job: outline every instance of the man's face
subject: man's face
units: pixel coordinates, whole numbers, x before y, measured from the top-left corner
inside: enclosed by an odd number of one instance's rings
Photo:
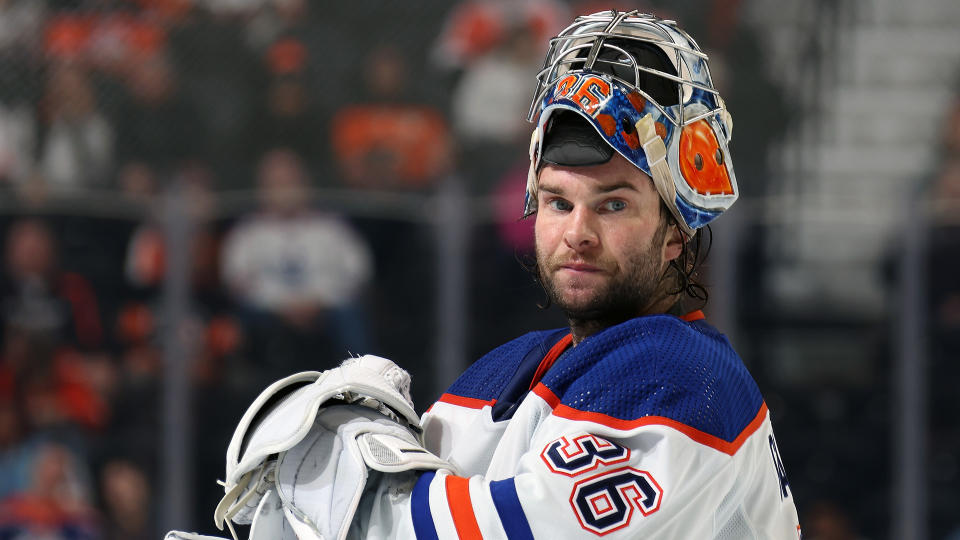
[[[659,195],[648,177],[616,153],[611,160],[602,165],[572,167],[546,166],[539,175],[538,208],[535,227],[536,254],[541,279],[550,297],[573,320],[624,320],[650,311],[654,304],[663,299],[661,277],[668,262],[679,255],[682,245],[676,227],[662,225]]]

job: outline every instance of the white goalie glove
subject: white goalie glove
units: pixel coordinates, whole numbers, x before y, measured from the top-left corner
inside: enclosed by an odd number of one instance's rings
[[[218,529],[228,527],[235,540],[237,536],[232,523],[251,525],[249,540],[329,540],[346,538],[371,471],[394,473],[417,470],[454,469],[451,465],[425,450],[420,439],[419,418],[413,408],[409,393],[410,378],[406,372],[387,359],[368,355],[346,360],[340,367],[324,372],[307,372],[296,374],[276,382],[263,391],[245,413],[235,431],[228,448],[224,497],[216,508],[214,518]],[[174,532],[168,538],[205,538]]]

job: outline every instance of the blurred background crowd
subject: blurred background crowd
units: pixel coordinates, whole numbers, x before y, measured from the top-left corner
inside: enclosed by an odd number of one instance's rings
[[[960,538],[960,401],[960,205],[960,42],[954,34],[960,15],[954,0],[924,0],[909,10],[897,2],[720,0],[696,1],[431,0],[422,2],[271,0],[0,0],[0,539],[146,539],[170,528],[215,533],[212,523],[228,439],[247,405],[269,382],[296,371],[329,369],[350,354],[374,353],[394,359],[413,374],[415,403],[422,413],[470,360],[522,332],[564,325],[558,313],[537,307],[545,297],[522,265],[530,257],[532,222],[520,220],[530,127],[524,120],[546,44],[573,16],[611,8],[640,9],[678,20],[711,56],[713,75],[735,119],[733,153],[743,198],[715,228],[715,247],[703,276],[712,289],[707,317],[729,336],[757,379],[770,407],[806,539]],[[912,507],[918,523],[898,518],[906,503]]]

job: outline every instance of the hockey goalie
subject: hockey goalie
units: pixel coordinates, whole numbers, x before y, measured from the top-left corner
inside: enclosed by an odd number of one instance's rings
[[[268,387],[245,412],[227,449],[225,495],[215,511],[215,523],[238,540],[236,525],[249,525],[249,540],[439,539],[771,539],[798,540],[800,532],[793,496],[761,392],[725,336],[708,323],[702,310],[708,296],[695,279],[703,228],[730,207],[739,195],[729,146],[733,121],[712,81],[704,52],[675,24],[643,13],[610,11],[581,17],[551,41],[528,117],[534,123],[523,217],[535,216],[537,276],[552,303],[566,315],[568,327],[529,333],[498,347],[471,365],[420,419],[410,401],[408,373],[387,359],[369,355],[348,359],[335,370],[294,374]],[[203,540],[202,536],[172,531],[166,540]]]

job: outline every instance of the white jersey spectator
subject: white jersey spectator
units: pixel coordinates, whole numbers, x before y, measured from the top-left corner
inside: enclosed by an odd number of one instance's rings
[[[341,306],[349,303],[360,287],[369,279],[371,272],[370,254],[362,238],[340,218],[316,213],[306,213],[288,218],[264,215],[249,218],[231,234],[225,249],[224,276],[229,285],[251,305],[270,311],[282,311],[285,307],[302,302],[314,302],[326,306]]]
[[[345,220],[333,215],[326,215],[309,209],[306,203],[306,173],[300,160],[292,151],[280,149],[268,152],[261,161],[258,173],[258,185],[262,212],[241,221],[228,237],[223,254],[223,276],[225,282],[241,301],[252,307],[283,315],[306,308],[336,308],[348,305],[372,275],[372,258],[366,242]]]
[[[80,65],[65,63],[55,67],[47,80],[46,94],[51,112],[41,150],[40,168],[47,182],[57,190],[85,189],[106,184],[113,165],[114,151],[114,130],[98,107],[89,75]]]

